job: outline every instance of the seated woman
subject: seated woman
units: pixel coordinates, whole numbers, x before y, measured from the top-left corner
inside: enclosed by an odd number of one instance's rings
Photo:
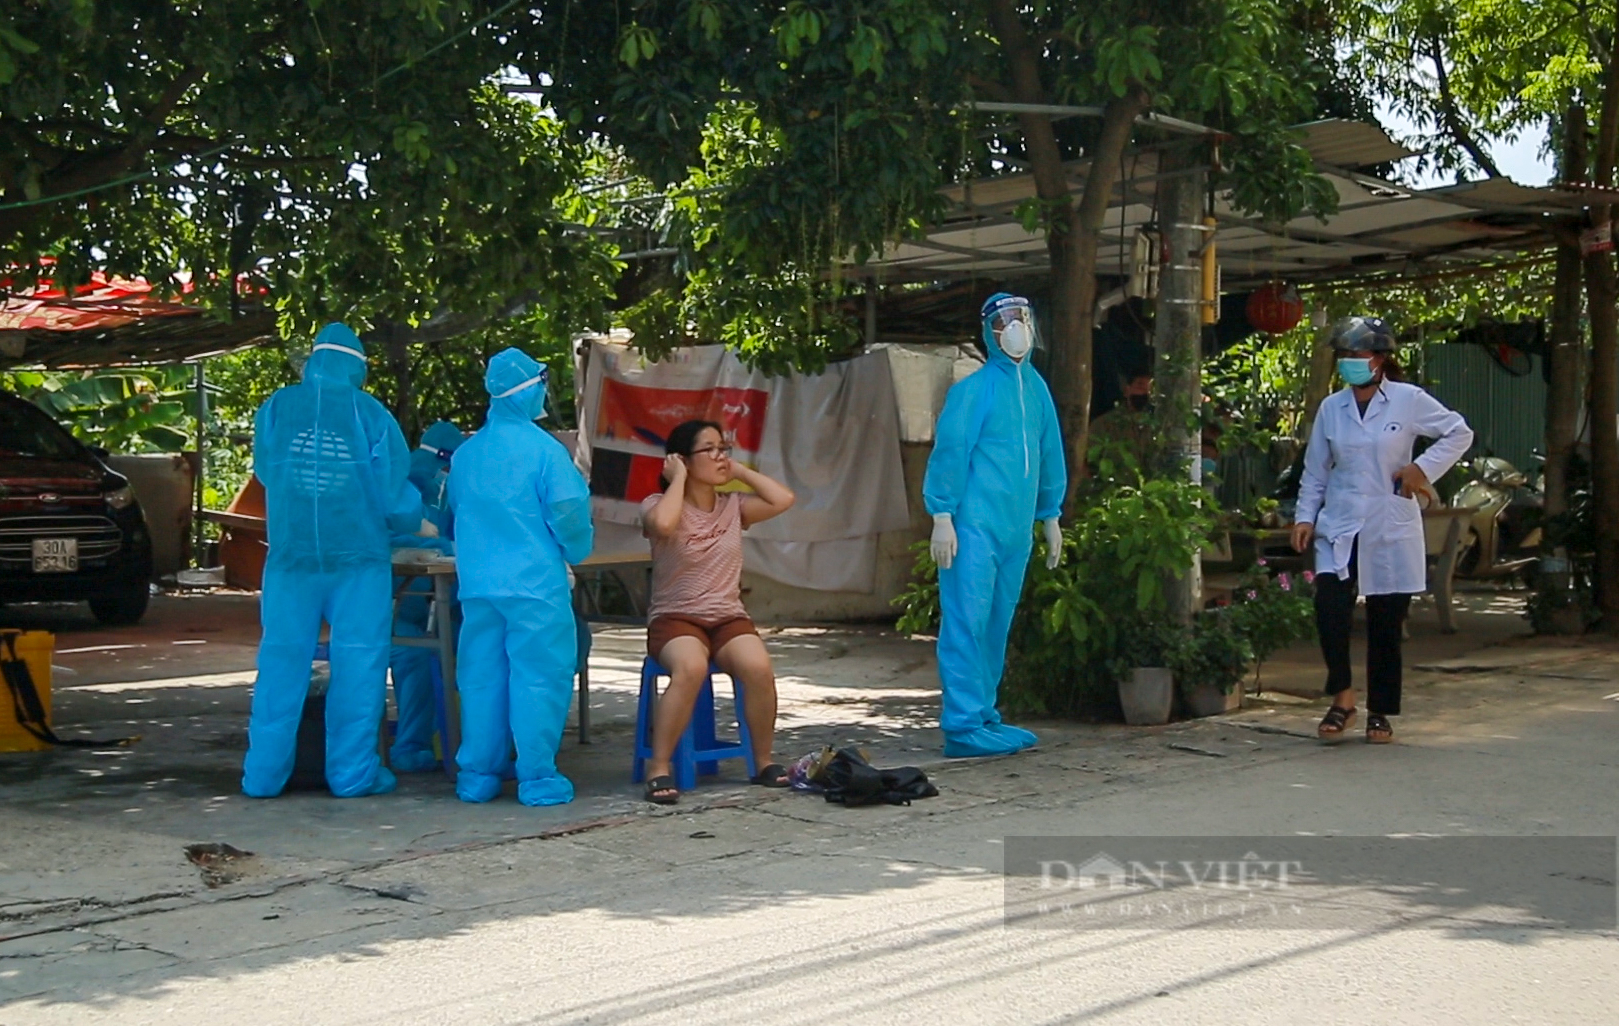
[[[671,432],[666,443],[665,492],[650,496],[642,502],[643,530],[651,545],[653,567],[648,632],[648,651],[669,673],[671,681],[656,705],[646,799],[657,804],[672,804],[679,800],[671,765],[673,752],[690,719],[712,660],[742,688],[757,771],[752,783],[780,788],[788,785],[786,770],[771,759],[777,700],[771,658],[740,600],[743,529],[786,512],[794,504],[794,494],[781,483],[731,460],[731,449],[717,423],[693,420],[682,423]],[[752,488],[752,494],[715,490],[734,480]]]

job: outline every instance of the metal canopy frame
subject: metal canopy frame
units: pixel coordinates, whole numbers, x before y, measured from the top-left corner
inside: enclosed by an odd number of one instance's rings
[[[1340,193],[1340,209],[1324,221],[1307,215],[1278,226],[1239,213],[1226,192],[1214,196],[1223,279],[1229,291],[1280,279],[1307,285],[1405,269],[1424,273],[1498,259],[1505,253],[1542,249],[1551,244],[1550,223],[1580,214],[1588,198],[1578,191],[1520,186],[1500,179],[1429,189],[1414,189],[1365,173],[1357,168],[1414,155],[1371,124],[1346,121],[1325,121],[1299,126],[1308,152],[1334,158],[1330,164],[1318,158],[1316,168]],[[880,256],[845,272],[894,283],[988,277],[1012,279],[1049,270],[1044,233],[1025,231],[1012,215],[1019,204],[1037,195],[1032,175],[1021,172],[960,182],[941,191],[952,203],[944,220],[921,237],[888,245]],[[1125,275],[1136,231],[1154,225],[1158,185],[1176,173],[1159,173],[1159,158],[1166,149],[1193,145],[1212,131],[1202,128],[1203,136],[1135,148],[1125,154],[1098,248],[1097,266],[1105,276]],[[1088,176],[1091,161],[1082,159],[1066,165],[1076,197]],[[1100,110],[1042,106],[1038,113],[1091,116]],[[1028,105],[979,103],[977,109],[1023,113]]]

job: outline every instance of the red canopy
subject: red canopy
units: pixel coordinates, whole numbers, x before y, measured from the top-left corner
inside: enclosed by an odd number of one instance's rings
[[[196,316],[197,308],[155,295],[151,284],[141,278],[131,279],[107,275],[99,271],[92,274],[90,283],[74,288],[72,296],[49,280],[41,281],[31,293],[24,295],[9,295],[0,306],[0,330],[36,330],[63,331],[119,327],[141,319],[174,316]],[[190,291],[189,284],[181,291]]]
[[[0,365],[37,364],[54,367],[84,367],[168,363],[276,341],[274,313],[256,305],[229,321],[210,316],[205,308],[180,301],[193,288],[189,281],[175,289],[157,293],[149,281],[94,272],[89,283],[68,291],[45,279],[28,292],[0,294]],[[243,292],[266,292],[243,282]]]

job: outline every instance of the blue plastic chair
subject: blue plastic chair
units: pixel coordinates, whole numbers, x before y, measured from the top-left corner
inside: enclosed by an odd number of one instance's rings
[[[699,775],[717,774],[719,760],[743,758],[750,779],[757,774],[745,712],[743,686],[732,678],[740,740],[736,743],[717,741],[712,677],[719,669],[711,665],[686,728],[676,746],[672,761],[677,789],[684,791],[694,789]],[[634,784],[645,781],[645,762],[653,756],[651,733],[659,679],[669,677],[669,672],[649,656],[644,660],[638,707],[632,775]]]

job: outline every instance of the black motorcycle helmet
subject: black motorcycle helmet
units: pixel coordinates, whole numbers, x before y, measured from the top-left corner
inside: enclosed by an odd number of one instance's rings
[[[1393,352],[1396,347],[1394,332],[1384,319],[1376,317],[1351,316],[1342,319],[1333,326],[1329,338],[1332,348],[1337,351],[1355,351],[1359,350],[1382,353]]]

